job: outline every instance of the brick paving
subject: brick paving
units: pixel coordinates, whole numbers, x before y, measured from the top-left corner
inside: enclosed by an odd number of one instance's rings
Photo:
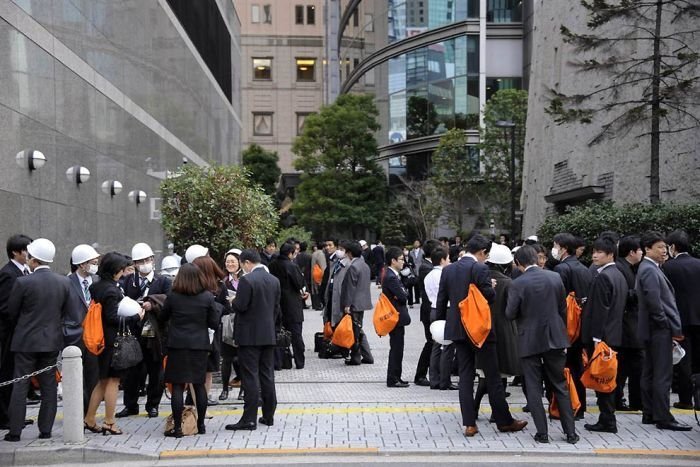
[[[206,435],[173,439],[163,437],[164,417],[170,412],[169,401],[164,398],[160,418],[150,419],[143,415],[118,420],[125,434],[121,436],[86,435],[86,442],[83,446],[65,448],[62,439],[62,413],[60,408],[52,440],[39,440],[36,424],[26,428],[19,443],[0,442],[0,465],[37,463],[37,459],[60,461],[64,458],[73,461],[107,460],[155,458],[185,451],[200,456],[219,450],[284,450],[311,452],[321,449],[376,452],[385,454],[474,452],[561,453],[603,453],[609,450],[632,450],[637,454],[700,455],[700,428],[696,425],[691,411],[673,411],[679,420],[694,425],[694,431],[684,433],[661,431],[650,425],[642,425],[640,413],[618,413],[618,434],[589,433],[583,427],[583,422],[576,422],[581,441],[575,445],[566,444],[558,421],[549,422],[551,442],[548,446],[533,441],[534,427],[528,414],[521,413],[525,400],[519,387],[507,387],[512,394],[508,399],[515,417],[527,420],[531,423],[523,432],[502,434],[488,421],[490,411],[486,397],[480,411],[479,432],[473,439],[462,436],[457,392],[433,390],[413,385],[405,389],[389,389],[385,384],[388,338],[377,338],[372,329],[370,313],[364,318],[376,364],[347,367],[342,360],[320,360],[313,352],[313,334],[322,327],[319,311],[307,310],[305,324],[306,368],[287,370],[275,373],[279,405],[273,427],[261,426],[253,432],[232,432],[224,430],[224,425],[238,421],[242,407],[233,389],[228,402],[209,408]],[[413,322],[407,329],[403,379],[413,381],[416,362],[423,344],[423,332],[416,305],[411,312]],[[597,415],[593,393],[589,393],[589,411],[584,422],[595,422]],[[38,407],[30,407],[27,416],[36,419]],[[217,398],[221,387],[216,385],[210,394]]]

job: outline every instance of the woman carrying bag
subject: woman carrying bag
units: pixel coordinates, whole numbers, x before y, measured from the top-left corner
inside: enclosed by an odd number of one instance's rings
[[[219,397],[220,402],[228,399],[229,387],[232,366],[236,375],[233,381],[240,388],[239,371],[237,357],[237,348],[223,340],[223,333],[220,333],[221,343],[221,347],[222,365],[221,369],[222,391]],[[226,253],[225,260],[225,266],[227,273],[224,283],[227,289],[227,296],[229,303],[235,298],[239,280],[242,270],[240,266],[239,256],[242,250],[233,249]],[[233,314],[228,313],[229,310],[224,310],[223,315],[229,315],[229,319],[233,319]],[[242,393],[239,392],[238,400],[243,400]],[[224,321],[224,317],[222,315],[222,325]]]
[[[168,359],[164,377],[164,382],[172,384],[171,404],[175,426],[164,435],[179,438],[183,436],[182,427],[182,415],[184,408],[184,389],[188,383],[193,387],[197,409],[197,428],[199,434],[205,434],[205,420],[207,404],[207,394],[205,386],[208,354],[210,345],[208,328],[217,328],[219,321],[219,316],[213,295],[204,287],[200,270],[195,264],[186,264],[181,267],[161,312],[161,319],[168,324],[167,352]]]

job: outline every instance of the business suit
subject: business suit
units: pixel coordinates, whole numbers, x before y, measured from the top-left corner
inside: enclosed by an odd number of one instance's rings
[[[116,415],[123,416],[139,413],[138,399],[139,389],[145,385],[146,376],[148,376],[148,384],[146,388],[147,398],[145,406],[146,411],[158,410],[164,389],[162,382],[163,358],[164,354],[160,340],[156,337],[145,337],[141,335],[145,326],[149,326],[153,329],[159,326],[154,314],[148,313],[142,321],[132,323],[132,332],[137,336],[142,349],[143,357],[142,362],[126,371],[122,383],[124,409]],[[136,272],[121,280],[125,296],[139,301],[148,295],[169,294],[172,284],[170,278],[153,273],[145,277]],[[142,289],[142,277],[146,282]]]
[[[352,318],[355,341],[350,353],[350,364],[373,363],[373,358],[370,347],[362,327],[365,310],[372,309],[370,286],[371,286],[371,272],[363,257],[361,256],[351,260],[346,270],[345,276],[340,286],[341,290],[340,297],[340,309],[344,312],[349,308]]]
[[[432,262],[428,258],[423,258],[417,269],[416,275],[419,280],[419,286],[421,302],[420,309],[420,320],[424,328],[424,334],[426,341],[418,359],[414,380],[416,382],[426,379],[430,365],[430,359],[432,350],[434,343],[430,329],[430,319],[431,303],[426,294],[424,284],[425,278],[433,268]]]
[[[376,270],[376,284],[381,285],[384,272],[385,268],[385,251],[384,247],[380,243],[373,248],[371,252],[373,257],[373,262],[375,266]]]
[[[582,337],[583,343],[589,350],[589,355],[593,355],[594,345],[594,339],[600,339],[617,352],[622,344],[623,318],[628,296],[628,288],[626,280],[613,261],[598,269],[592,282],[584,308],[582,320]],[[600,411],[597,427],[606,430],[617,430],[615,412],[615,392],[605,393],[596,391],[597,400]]]
[[[473,385],[475,372],[475,362],[477,352],[482,356],[489,397],[496,423],[499,427],[511,425],[514,421],[505,398],[505,390],[501,381],[496,353],[496,332],[492,329],[481,349],[474,346],[468,336],[462,323],[459,303],[467,297],[470,284],[475,284],[489,304],[494,303],[495,291],[492,286],[488,266],[478,262],[470,255],[466,255],[456,262],[445,267],[442,272],[436,306],[436,319],[446,321],[444,339],[454,341],[459,371],[459,395],[463,426],[475,426],[477,412],[474,405]]]
[[[276,343],[276,324],[279,320],[281,312],[280,305],[281,290],[279,280],[259,265],[249,273],[240,278],[237,295],[232,304],[235,313],[234,324],[234,338],[239,347],[239,362],[241,369],[241,377],[244,394],[244,408],[240,423],[256,424],[256,419],[259,394],[262,399],[262,418],[272,421],[277,403],[274,381],[274,347]]]
[[[281,291],[280,305],[281,309],[283,326],[291,333],[291,343],[295,364],[297,369],[303,368],[305,364],[305,347],[302,334],[304,317],[303,308],[302,289],[305,287],[303,275],[299,267],[287,256],[279,255],[269,266],[270,273],[279,280]]]
[[[389,333],[390,339],[390,349],[388,358],[387,375],[387,386],[393,386],[404,381],[401,379],[402,373],[402,365],[404,349],[405,326],[410,325],[411,319],[406,305],[408,297],[407,292],[400,280],[397,271],[387,266],[382,283],[382,293],[385,294],[399,314],[399,321],[395,328]]]
[[[16,323],[12,322],[7,314],[7,307],[12,289],[16,280],[25,273],[10,260],[0,270],[0,382],[8,381],[13,378],[14,368],[14,357],[10,349],[10,345],[13,331]],[[0,426],[8,426],[9,422],[9,406],[12,393],[12,385],[0,387]]]
[[[691,374],[700,373],[700,286],[700,259],[692,257],[687,253],[681,253],[673,259],[666,262],[662,268],[674,288],[677,306],[680,314],[683,333],[685,339],[679,343],[686,350],[686,355],[677,366],[678,370],[678,391],[679,401],[684,404],[692,404],[692,391]]]
[[[656,263],[645,257],[639,265],[635,288],[637,293],[639,314],[638,335],[645,346],[646,353],[641,382],[641,392],[644,417],[656,423],[670,423],[675,420],[670,411],[670,393],[672,378],[672,337],[682,335],[680,315],[677,308],[671,283]]]
[[[618,258],[615,263],[625,279],[628,287],[628,294],[623,318],[622,341],[618,356],[618,369],[616,393],[616,405],[618,409],[624,406],[624,389],[626,381],[629,389],[629,409],[641,410],[641,398],[640,381],[644,356],[643,346],[637,336],[638,320],[637,297],[635,287],[635,274],[636,268],[624,258]]]
[[[98,381],[98,372],[97,357],[86,350],[82,337],[83,328],[82,323],[87,313],[89,305],[88,297],[84,291],[84,287],[82,283],[85,279],[79,276],[77,272],[73,272],[68,276],[71,287],[70,290],[68,311],[64,321],[64,346],[74,345],[80,348],[82,353],[83,371],[83,390],[84,412],[87,413],[89,402],[92,392]],[[91,276],[92,283],[99,280],[99,276]]]
[[[593,276],[589,269],[581,263],[575,255],[568,256],[553,268],[560,275],[567,294],[574,292],[576,298],[580,305],[584,304],[588,293]],[[580,335],[571,345],[566,355],[566,366],[570,369],[577,391],[581,403],[581,407],[578,414],[583,414],[586,410],[586,389],[580,380],[583,370],[582,354],[583,346]]]
[[[505,314],[507,319],[515,320],[518,328],[518,349],[521,359],[523,375],[527,389],[527,403],[539,434],[548,434],[546,415],[542,403],[543,371],[549,379],[560,409],[560,419],[563,431],[568,435],[575,434],[574,417],[564,375],[564,369],[566,357],[565,350],[569,345],[566,328],[566,292],[560,277],[555,273],[541,269],[536,266],[530,266],[524,273],[512,282],[508,294],[508,301]]]
[[[63,321],[68,311],[68,301],[70,293],[70,283],[66,277],[52,272],[48,267],[39,267],[29,276],[18,278],[13,287],[7,309],[7,314],[11,321],[17,323],[11,340],[11,350],[15,355],[14,377],[16,378],[56,363],[58,354],[63,347]],[[42,398],[38,421],[39,432],[47,434],[51,433],[57,410],[57,385],[54,369],[38,375]],[[24,427],[26,412],[26,397],[29,383],[27,379],[14,383],[9,411],[10,419],[10,435],[19,435]]]

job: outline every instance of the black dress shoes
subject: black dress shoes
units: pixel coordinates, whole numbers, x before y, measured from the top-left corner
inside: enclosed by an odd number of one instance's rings
[[[567,443],[572,444],[576,444],[580,439],[579,435],[578,435],[575,433],[571,434],[566,435],[566,439]]]
[[[250,430],[248,431],[256,430],[257,428],[256,424],[253,422],[242,422],[240,421],[234,424],[229,424],[225,426],[226,431],[227,430],[235,431],[246,430]]]
[[[405,388],[409,387],[409,384],[407,382],[397,381],[398,382],[391,383],[387,383],[387,387],[394,388]]]
[[[361,361],[353,360],[349,359],[351,360],[345,360],[345,365],[352,366],[357,366],[361,365]]]
[[[122,418],[135,415],[138,415],[139,411],[137,410],[133,410],[125,407],[125,408],[115,414],[116,418]]]
[[[147,409],[147,416],[150,418],[155,418],[159,416],[159,412],[157,408],[149,408],[151,409]]]
[[[38,438],[41,439],[51,439],[52,437],[52,436],[51,432],[45,433],[41,432]]]
[[[363,358],[361,362],[363,364],[374,364],[374,360],[372,359],[367,358]]]
[[[594,424],[585,424],[584,427],[586,430],[595,432],[616,433],[618,432],[617,427],[613,425],[606,425],[599,422]]]
[[[451,384],[450,385],[446,387],[442,387],[439,389],[444,390],[457,390],[460,388],[457,385]]]
[[[652,416],[643,414],[642,417],[642,424],[648,425],[653,424],[654,424],[654,420],[653,420]]]
[[[549,439],[548,434],[544,433],[536,433],[534,436],[534,440],[538,443],[549,443]]]
[[[20,435],[16,435],[8,433],[4,436],[4,440],[10,442],[19,442],[20,440]]]
[[[658,423],[656,425],[657,429],[675,431],[691,431],[692,427],[688,425],[680,423],[674,420],[674,421]]]
[[[418,386],[429,387],[430,385],[430,383],[427,378],[423,377],[423,378],[416,379],[414,380],[414,384]]]
[[[264,417],[260,417],[258,421],[261,424],[268,426],[273,426],[274,424],[274,420],[272,419],[268,419]]]
[[[676,402],[673,405],[674,408],[684,410],[693,410],[693,404],[688,403]]]

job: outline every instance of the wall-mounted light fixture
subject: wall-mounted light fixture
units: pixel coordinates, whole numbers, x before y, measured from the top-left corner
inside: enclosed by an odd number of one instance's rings
[[[147,197],[147,195],[144,191],[138,190],[133,190],[129,192],[128,196],[129,200],[137,205],[138,205],[145,201]]]
[[[102,183],[101,187],[103,192],[111,197],[113,197],[121,192],[123,188],[122,184],[118,181],[114,180],[107,180]]]
[[[19,166],[24,168],[28,168],[30,172],[41,168],[45,165],[46,161],[46,157],[39,151],[30,149],[26,149],[16,154],[16,161]]]
[[[77,165],[69,168],[66,172],[66,176],[68,180],[75,183],[79,185],[88,181],[90,177],[90,172],[87,168],[82,166]]]

